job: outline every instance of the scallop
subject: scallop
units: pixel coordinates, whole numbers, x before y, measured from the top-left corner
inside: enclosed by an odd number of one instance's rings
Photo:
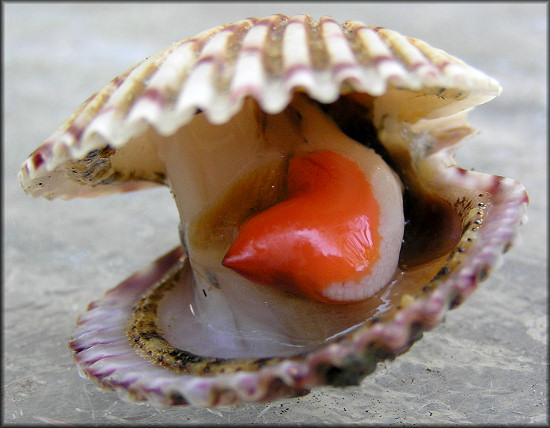
[[[79,319],[70,346],[82,374],[134,401],[147,401],[157,406],[183,405],[212,406],[264,401],[305,394],[318,385],[356,385],[384,359],[396,357],[442,321],[445,311],[461,304],[490,272],[513,243],[528,201],[524,187],[513,179],[464,170],[453,162],[457,144],[474,132],[466,122],[467,111],[499,95],[501,88],[494,79],[440,50],[390,30],[349,20],[340,25],[332,18],[274,15],[221,26],[174,44],[134,66],[91,97],[24,162],[18,178],[25,192],[50,199],[99,196],[165,185],[172,191],[180,216],[180,245],[96,300]]]

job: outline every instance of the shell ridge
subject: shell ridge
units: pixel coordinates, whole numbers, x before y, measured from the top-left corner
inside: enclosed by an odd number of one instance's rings
[[[196,42],[193,38],[182,43],[167,57],[165,62],[161,64],[159,68],[151,77],[143,93],[136,102],[129,114],[129,121],[144,120],[152,124],[156,124],[164,135],[176,131],[175,127],[172,123],[177,122],[174,117],[175,111],[174,105],[182,83],[188,74],[191,67],[190,64],[194,63],[197,54],[196,49]]]
[[[268,36],[268,25],[257,23],[257,25],[251,28],[243,38],[241,50],[235,64],[235,73],[231,81],[230,98],[230,104],[234,106],[239,106],[243,99],[247,96],[251,96],[258,100],[259,104],[263,106],[267,98],[263,97],[262,89],[265,84],[265,74],[262,62],[263,51],[262,46]]]
[[[326,63],[330,64],[331,72],[331,81],[333,86],[330,91],[324,91],[324,96],[317,96],[321,102],[333,102],[340,95],[341,89],[346,83],[351,84],[359,90],[364,91],[368,89],[364,83],[367,81],[363,78],[363,73],[341,25],[331,18],[325,17],[320,20],[320,25],[322,29],[322,37],[327,57]]]

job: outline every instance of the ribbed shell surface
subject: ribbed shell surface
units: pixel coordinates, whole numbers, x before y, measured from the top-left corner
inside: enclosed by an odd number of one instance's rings
[[[290,18],[282,14],[264,18],[252,18],[212,29],[172,45],[112,80],[105,88],[90,97],[44,144],[31,154],[21,168],[19,179],[25,191],[36,196],[71,198],[77,196],[93,196],[131,190],[152,184],[138,181],[117,183],[113,180],[96,189],[72,178],[64,162],[86,160],[97,163],[152,126],[158,134],[169,135],[185,125],[200,109],[214,125],[227,122],[241,107],[245,97],[253,97],[264,112],[272,114],[282,111],[289,103],[295,91],[302,91],[321,103],[333,103],[341,94],[353,91],[378,96],[383,95],[389,86],[414,90],[437,87],[458,89],[476,96],[484,102],[499,94],[501,88],[496,81],[459,60],[418,40],[405,37],[393,31],[352,21],[340,24],[330,17],[324,17],[316,21],[305,15]],[[103,149],[102,157],[96,156]]]

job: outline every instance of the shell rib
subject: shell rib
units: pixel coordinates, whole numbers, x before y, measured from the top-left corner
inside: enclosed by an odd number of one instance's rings
[[[139,189],[166,183],[164,171],[154,152],[144,146],[138,137],[153,130],[167,137],[190,120],[200,108],[212,124],[225,123],[240,109],[245,98],[251,95],[266,113],[279,113],[288,105],[295,91],[304,91],[312,98],[323,103],[332,103],[343,93],[354,91],[377,96],[384,94],[389,87],[417,90],[424,88],[452,88],[460,92],[458,100],[453,100],[454,109],[461,110],[488,101],[500,93],[500,87],[496,81],[459,60],[422,42],[379,27],[370,27],[358,22],[348,21],[341,25],[328,16],[316,21],[306,15],[290,18],[281,14],[265,18],[252,18],[233,24],[221,26],[174,44],[135,66],[109,83],[104,89],[91,96],[68,120],[29,157],[20,170],[19,179],[25,192],[50,199],[97,196]],[[154,166],[138,170],[117,165],[110,157],[124,146],[135,155],[148,156]]]

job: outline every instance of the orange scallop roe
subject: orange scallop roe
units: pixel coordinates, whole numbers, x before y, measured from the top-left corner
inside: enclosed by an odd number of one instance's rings
[[[356,163],[344,156],[327,150],[295,155],[289,162],[287,196],[285,200],[250,218],[243,224],[235,241],[228,251],[222,263],[255,283],[276,287],[291,292],[300,294],[319,301],[327,302],[332,301],[323,295],[323,290],[333,283],[357,282],[366,275],[379,258],[380,237],[378,233],[380,207],[365,176]]]

